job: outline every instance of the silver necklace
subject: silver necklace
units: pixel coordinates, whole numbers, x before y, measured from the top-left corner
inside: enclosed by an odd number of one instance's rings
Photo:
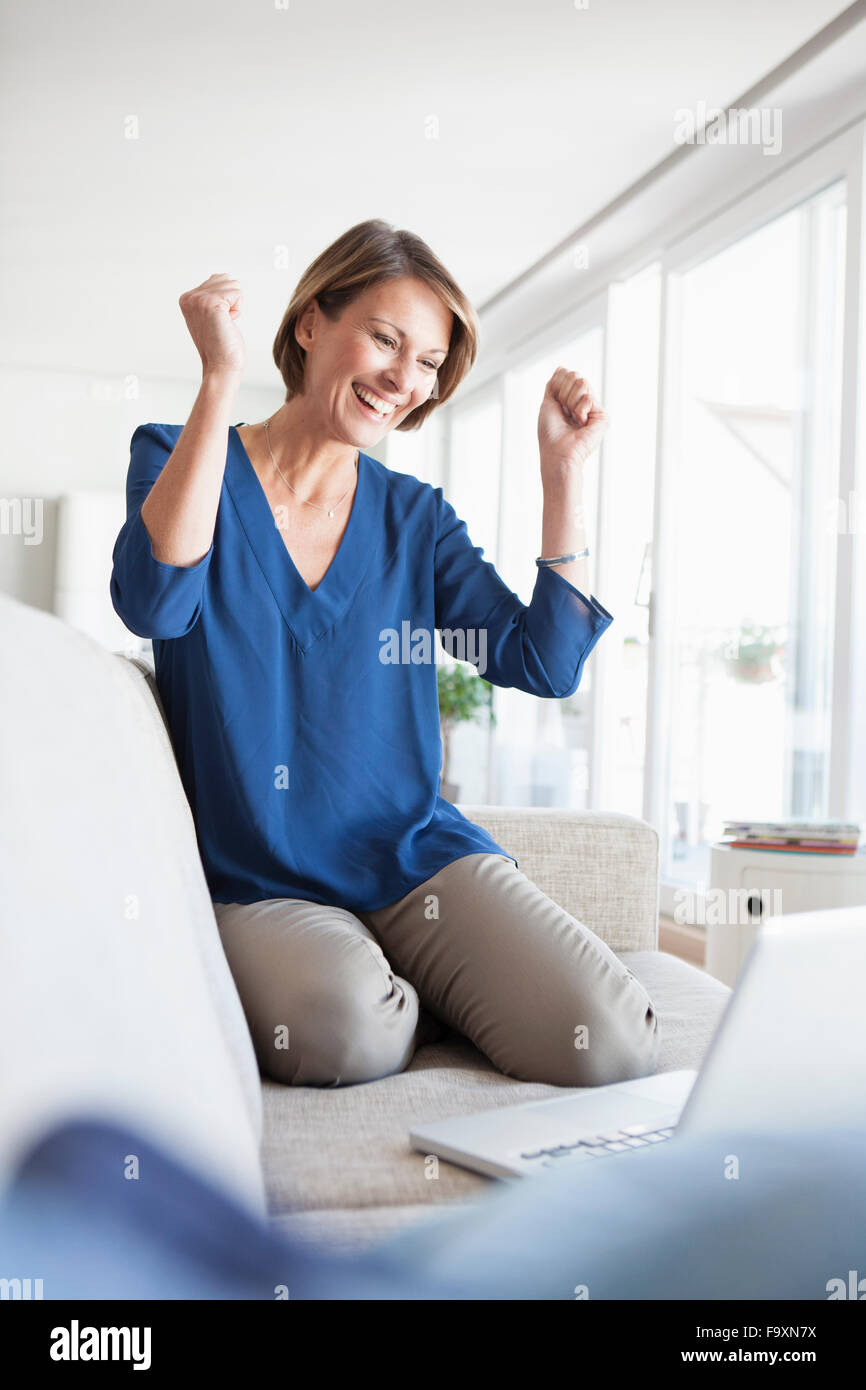
[[[264,424],[268,449],[275,469],[288,488],[296,495],[296,491],[288,481],[276,462],[270,443],[269,432],[269,423],[266,419]],[[304,503],[317,509],[327,511],[328,518],[333,518],[335,510],[351,490],[351,485],[338,500],[330,508],[312,502],[307,499],[299,499]],[[358,465],[358,454],[356,450],[355,468],[357,472]]]

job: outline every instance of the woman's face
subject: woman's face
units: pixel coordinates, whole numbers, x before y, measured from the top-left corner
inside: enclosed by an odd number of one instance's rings
[[[438,371],[448,350],[453,314],[424,282],[411,276],[373,286],[345,309],[337,322],[329,322],[314,300],[297,325],[297,337],[306,354],[304,394],[312,410],[322,415],[321,426],[329,436],[363,449],[375,443],[434,393]],[[359,389],[368,397],[367,403],[359,398]]]

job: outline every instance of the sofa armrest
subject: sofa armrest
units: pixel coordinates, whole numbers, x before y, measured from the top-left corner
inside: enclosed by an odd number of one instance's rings
[[[615,952],[658,950],[659,862],[659,839],[656,831],[648,822],[625,813],[548,808],[459,804],[456,808],[471,821],[486,829],[500,847],[514,856],[521,871],[558,904],[598,935]]]
[[[0,866],[5,911],[0,926],[0,1052],[13,1062],[0,1068],[0,1189],[37,1136],[72,1115],[127,1123],[262,1216],[266,1208],[261,1162],[262,1096],[253,1045],[221,942],[198,851],[191,812],[158,714],[136,666],[57,618],[0,594],[0,637],[15,659],[6,663],[0,683]]]

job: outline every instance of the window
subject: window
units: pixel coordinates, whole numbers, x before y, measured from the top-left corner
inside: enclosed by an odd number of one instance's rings
[[[649,621],[655,478],[661,271],[658,263],[610,287],[607,311],[604,405],[611,421],[599,465],[602,502],[599,534],[589,540],[602,568],[596,594],[615,620],[592,655],[596,678],[602,680],[603,698],[595,701],[599,721],[594,805],[641,817],[644,813],[644,796],[649,658]]]
[[[497,722],[493,740],[492,798],[497,804],[585,808],[588,798],[590,749],[592,745],[591,712],[592,664],[588,662],[577,693],[565,699],[541,699],[521,691],[497,688],[493,699]],[[534,559],[540,554],[543,502],[536,424],[545,386],[558,364],[585,376],[603,398],[602,367],[603,337],[601,327],[593,327],[530,364],[505,376],[505,436],[498,571],[525,604],[530,601],[538,572]],[[596,551],[594,540],[598,498],[598,458],[595,454],[586,471],[585,502],[592,574]]]
[[[491,390],[484,388],[474,398],[454,411],[451,422],[448,483],[444,490],[445,496],[465,523],[471,540],[484,549],[484,558],[497,566],[502,443],[502,411],[499,385]],[[449,735],[449,779],[459,787],[455,799],[467,804],[486,803],[489,799],[491,727],[482,710],[477,717],[454,726]],[[437,661],[442,667],[455,664],[438,639]],[[463,662],[471,676],[472,667]]]
[[[692,885],[709,880],[709,846],[727,818],[827,817],[836,533],[826,522],[838,492],[845,207],[845,181],[833,185],[683,274],[679,288],[679,359],[675,426],[678,442],[671,498],[675,517],[674,614],[669,657],[672,674],[663,877]]]

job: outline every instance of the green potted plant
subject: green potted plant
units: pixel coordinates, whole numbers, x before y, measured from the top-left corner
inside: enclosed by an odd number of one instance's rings
[[[785,650],[785,644],[777,627],[748,624],[743,624],[735,638],[724,644],[720,650],[729,674],[738,681],[751,684],[757,684],[775,679],[780,675],[779,661]]]
[[[443,757],[440,775],[441,783],[441,795],[452,803],[456,801],[459,793],[459,786],[448,780],[450,752],[450,737],[454,727],[460,723],[484,718],[485,713],[491,727],[496,721],[493,706],[493,686],[466,666],[458,663],[438,666],[437,670],[438,696],[443,749]]]

